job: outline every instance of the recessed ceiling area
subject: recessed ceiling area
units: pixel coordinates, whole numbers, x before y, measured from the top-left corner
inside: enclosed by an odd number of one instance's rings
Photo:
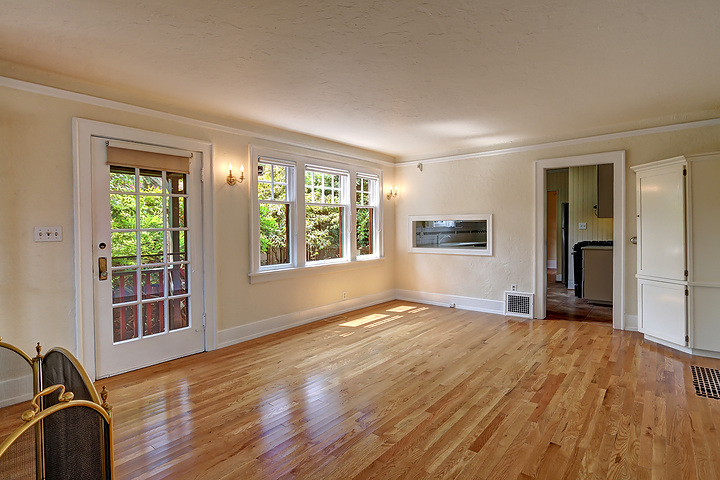
[[[111,0],[95,1],[4,0],[0,22],[0,60],[121,91],[170,107],[179,106],[198,115],[235,119],[298,132],[407,159],[481,151],[710,118],[720,117],[720,3],[716,0],[625,0],[594,2],[559,0],[370,1],[182,0]]]

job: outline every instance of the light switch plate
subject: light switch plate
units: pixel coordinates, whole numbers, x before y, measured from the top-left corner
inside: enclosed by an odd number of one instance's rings
[[[53,227],[34,227],[34,238],[35,242],[62,242],[62,227],[58,226]]]
[[[586,230],[587,228],[587,224],[588,223],[582,222],[578,224],[578,229],[581,230]]]

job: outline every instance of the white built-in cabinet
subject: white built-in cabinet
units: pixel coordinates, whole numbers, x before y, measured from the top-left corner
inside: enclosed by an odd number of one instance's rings
[[[646,337],[691,353],[720,357],[720,153],[683,156],[633,167],[636,177],[638,259],[637,267],[639,329]]]

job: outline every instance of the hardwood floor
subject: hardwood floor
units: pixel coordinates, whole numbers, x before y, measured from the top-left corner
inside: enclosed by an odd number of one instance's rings
[[[556,270],[548,268],[546,306],[546,319],[552,320],[556,319],[580,321],[600,322],[612,324],[612,306],[597,305],[589,303],[587,300],[575,297],[574,290],[569,290],[560,282],[556,282]]]
[[[720,401],[697,397],[691,384],[690,362],[718,369],[720,361],[688,356],[643,340],[639,333],[615,331],[602,324],[566,321],[537,321],[395,301],[216,351],[197,355],[97,382],[108,387],[114,408],[117,479],[354,479],[416,479],[615,478],[644,479],[717,478],[720,473]]]

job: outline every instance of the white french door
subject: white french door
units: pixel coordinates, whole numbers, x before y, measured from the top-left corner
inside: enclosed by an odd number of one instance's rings
[[[98,378],[135,369],[206,350],[203,320],[202,215],[201,185],[200,180],[201,154],[197,151],[189,160],[188,174],[160,166],[108,165],[107,138],[92,137],[93,268],[96,374]]]

